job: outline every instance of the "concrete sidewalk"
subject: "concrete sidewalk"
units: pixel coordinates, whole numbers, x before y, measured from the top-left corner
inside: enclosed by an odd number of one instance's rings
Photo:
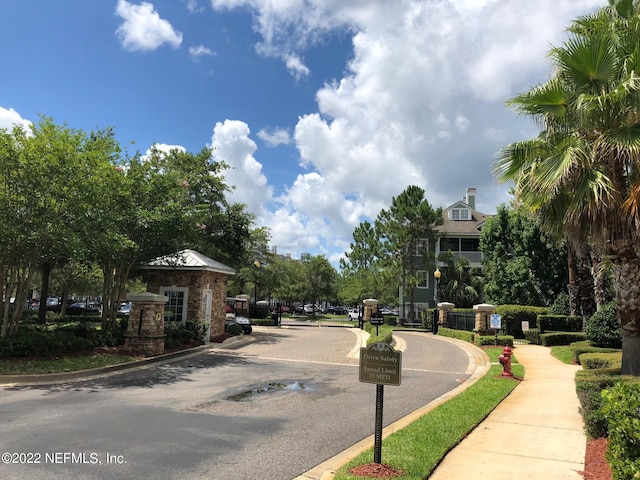
[[[574,382],[575,373],[582,367],[566,365],[550,355],[550,348],[534,345],[519,345],[514,350],[517,361],[525,367],[525,379],[486,419],[449,453],[428,480],[476,479],[509,480],[516,478],[520,480],[561,479],[581,480],[584,467],[586,440]]]

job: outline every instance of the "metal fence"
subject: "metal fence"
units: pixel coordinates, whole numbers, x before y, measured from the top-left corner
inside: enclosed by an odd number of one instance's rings
[[[459,330],[473,331],[475,327],[475,314],[472,312],[454,312],[450,311],[447,315],[447,322],[448,328]]]

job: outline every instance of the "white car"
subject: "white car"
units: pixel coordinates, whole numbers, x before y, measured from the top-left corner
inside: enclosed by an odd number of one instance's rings
[[[355,308],[350,308],[347,313],[348,318],[352,321],[357,321],[359,318],[359,309]]]

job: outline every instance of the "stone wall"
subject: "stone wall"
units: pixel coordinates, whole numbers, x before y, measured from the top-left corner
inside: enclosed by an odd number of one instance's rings
[[[202,302],[204,290],[212,290],[211,323],[210,333],[212,338],[224,333],[226,311],[227,275],[218,272],[206,271],[170,269],[146,270],[144,277],[149,292],[160,293],[160,287],[188,287],[187,306],[187,321],[204,321],[206,309]]]

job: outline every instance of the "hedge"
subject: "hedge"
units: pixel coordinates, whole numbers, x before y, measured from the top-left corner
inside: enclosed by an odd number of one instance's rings
[[[94,350],[94,343],[91,339],[80,336],[68,331],[26,331],[10,337],[0,337],[0,358],[38,356],[46,357],[77,353]]]
[[[640,383],[619,383],[612,388],[602,392],[602,412],[608,425],[608,442],[607,457],[614,479],[630,479],[640,477]]]
[[[618,352],[616,353],[585,353],[580,355],[579,362],[585,370],[592,370],[606,368],[621,368],[622,358],[622,352]]]
[[[591,438],[595,438],[606,437],[608,432],[608,424],[601,409],[602,405],[601,391],[614,386],[622,377],[620,375],[620,368],[617,369],[580,370],[576,372],[576,390],[578,398],[580,402],[580,412],[583,418],[585,430]]]
[[[550,315],[542,314],[537,316],[537,324],[542,333],[553,331],[556,332],[582,332],[583,320],[581,316],[557,315]]]
[[[555,332],[551,333],[546,333],[540,335],[542,346],[559,346],[570,345],[576,342],[584,341],[586,338],[585,334],[581,332]]]
[[[477,340],[478,345],[483,346],[495,345],[502,346],[508,346],[513,347],[514,343],[514,337],[507,335],[501,335],[497,336],[497,340],[495,335],[493,336],[480,336],[476,337],[476,342]]]
[[[573,355],[574,361],[579,364],[580,362],[580,356],[585,353],[615,353],[621,350],[617,349],[598,347],[594,347],[589,340],[575,342],[570,344]]]
[[[539,315],[546,315],[549,309],[545,307],[537,307],[517,305],[501,305],[496,307],[496,313],[501,315],[502,325],[506,335],[510,335],[519,338],[524,338],[522,327],[522,322],[525,321],[529,322],[529,328],[538,328],[537,320]]]
[[[457,339],[471,343],[474,343],[475,333],[462,330],[458,330],[446,328],[438,328],[438,335]]]

